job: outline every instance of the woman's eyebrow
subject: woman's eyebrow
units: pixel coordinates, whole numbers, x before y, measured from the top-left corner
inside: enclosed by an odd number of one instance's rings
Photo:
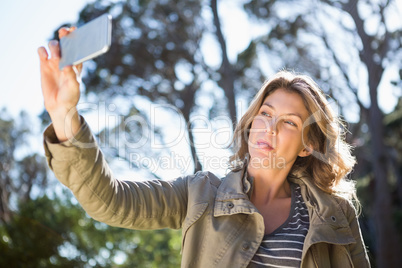
[[[288,113],[283,115],[290,116],[294,116],[299,117],[302,122],[303,120],[300,114],[298,113]],[[264,105],[267,106],[273,110],[276,111],[275,107],[269,103],[268,102],[264,102],[266,103],[263,103],[263,107]]]

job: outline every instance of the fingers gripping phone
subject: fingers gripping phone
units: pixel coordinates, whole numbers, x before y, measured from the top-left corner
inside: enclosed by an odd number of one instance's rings
[[[108,14],[104,14],[94,19],[60,39],[60,48],[61,56],[59,64],[60,71],[64,67],[70,65],[76,65],[85,61],[96,57],[108,51],[111,44],[111,30],[112,26],[111,21],[112,17]]]

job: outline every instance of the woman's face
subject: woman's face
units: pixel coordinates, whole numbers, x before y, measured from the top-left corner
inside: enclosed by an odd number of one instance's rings
[[[293,164],[298,156],[306,156],[310,153],[305,149],[307,145],[303,143],[302,134],[307,135],[307,129],[303,131],[303,122],[307,119],[309,115],[307,110],[300,95],[294,92],[288,91],[284,89],[277,89],[264,99],[263,103],[251,126],[248,143],[249,154],[251,158],[249,165],[251,164],[253,168],[290,168]]]

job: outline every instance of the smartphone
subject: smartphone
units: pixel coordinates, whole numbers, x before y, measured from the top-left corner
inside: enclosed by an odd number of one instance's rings
[[[108,14],[104,14],[87,23],[60,39],[60,50],[61,56],[59,64],[60,71],[64,67],[70,65],[76,65],[90,59],[92,59],[108,51],[111,45],[111,39],[112,17]]]

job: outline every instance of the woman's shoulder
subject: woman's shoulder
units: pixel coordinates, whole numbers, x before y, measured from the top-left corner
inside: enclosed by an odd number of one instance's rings
[[[319,188],[314,184],[310,178],[304,176],[296,178],[294,176],[291,181],[301,186],[301,191],[304,201],[317,210],[321,215],[328,214],[328,217],[332,217],[334,213],[339,215],[344,215],[348,222],[351,218],[356,217],[356,210],[352,200],[342,195],[335,193],[329,193],[325,192]]]
[[[357,208],[351,199],[344,197],[346,196],[338,195],[335,193],[336,194],[331,194],[332,198],[336,201],[338,205],[346,216],[347,218],[354,217],[358,214],[358,210]]]
[[[215,174],[209,171],[199,171],[194,174],[186,176],[185,178],[188,182],[189,187],[200,187],[209,185],[213,186],[217,188],[221,184],[222,180]]]
[[[349,224],[352,219],[357,217],[358,212],[352,200],[342,195],[340,195],[336,193],[326,193],[322,191],[321,192],[325,199],[330,200],[333,214],[336,211],[344,216],[348,223]]]
[[[218,189],[221,183],[221,181],[218,176],[211,172],[207,171],[199,171],[197,173],[183,177],[183,179],[186,183],[187,186],[188,202],[189,207],[193,205],[209,203],[213,202],[215,200]]]

